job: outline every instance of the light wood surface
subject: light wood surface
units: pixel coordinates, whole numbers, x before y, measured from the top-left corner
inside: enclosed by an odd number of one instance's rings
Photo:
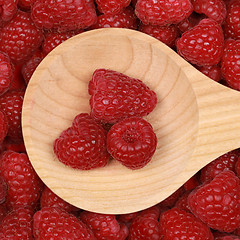
[[[74,205],[83,209],[96,212],[117,214],[138,211],[156,204],[167,197],[178,188],[195,173],[212,160],[228,151],[240,147],[240,93],[223,86],[206,77],[194,68],[164,44],[149,36],[133,30],[109,28],[90,31],[83,33],[68,40],[55,49],[44,59],[35,72],[28,86],[23,105],[22,122],[24,139],[28,155],[37,173],[48,187],[65,200]],[[89,103],[88,84],[92,74],[96,68],[106,68],[121,72],[135,78],[139,78],[158,94],[158,102],[156,108],[146,119],[152,124],[158,138],[157,149],[151,162],[145,167],[139,170],[130,170],[113,160],[106,167],[88,171],[75,170],[65,166],[57,160],[53,152],[53,142],[63,130],[70,126],[74,117],[81,112],[90,112]]]

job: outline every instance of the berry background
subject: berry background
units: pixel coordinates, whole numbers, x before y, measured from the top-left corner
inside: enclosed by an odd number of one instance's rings
[[[22,240],[35,239],[45,239],[124,240],[167,240],[188,239],[205,240],[212,239],[223,240],[240,239],[240,150],[236,149],[215,159],[196,174],[174,193],[166,199],[155,206],[139,212],[120,215],[111,215],[94,213],[79,209],[65,202],[44,185],[35,172],[29,161],[24,145],[21,128],[21,119],[22,103],[26,87],[36,67],[49,52],[66,40],[77,34],[99,28],[113,27],[134,29],[150,35],[165,43],[184,58],[205,75],[218,82],[236,90],[240,92],[240,0],[106,0],[0,0],[0,239]]]

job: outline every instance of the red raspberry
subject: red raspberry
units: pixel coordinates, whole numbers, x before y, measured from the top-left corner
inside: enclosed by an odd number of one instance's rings
[[[71,212],[75,212],[79,210],[78,208],[70,204],[59,197],[54,193],[47,187],[45,187],[42,193],[40,201],[41,205],[41,208],[48,207],[57,207],[70,213]]]
[[[194,11],[200,14],[204,14],[208,17],[211,18],[221,24],[225,19],[227,13],[226,6],[223,0],[210,0],[212,1],[206,0],[191,0],[192,2],[193,7]]]
[[[188,18],[182,21],[178,24],[178,27],[179,29],[182,33],[187,31],[194,27],[195,26],[204,18],[203,16],[198,14],[194,12],[188,17]]]
[[[119,224],[117,221],[115,216],[113,215],[96,213],[85,211],[83,211],[80,215],[80,220],[82,220],[92,231],[97,240],[113,240],[111,239],[118,240],[125,240],[128,235],[128,228],[123,224]]]
[[[32,232],[33,228],[32,224],[33,216],[33,211],[29,208],[21,208],[23,207],[16,209],[9,213],[4,218],[1,223],[0,230],[0,237],[5,240],[10,239],[14,240],[15,239],[22,239],[33,240]]]
[[[108,133],[107,138],[107,148],[110,154],[118,161],[125,166],[133,170],[142,168],[150,161],[156,149],[157,143],[157,138],[150,123],[139,117],[132,117],[123,120],[117,123],[112,127]]]
[[[135,217],[129,229],[129,240],[160,240],[160,231],[158,219],[160,214],[159,208],[155,206],[153,207],[145,210],[139,213],[137,217]]]
[[[134,12],[133,8],[129,6],[130,7],[124,8],[122,12],[114,15],[110,14],[103,14],[97,17],[97,23],[91,26],[90,29],[106,28],[111,27],[122,28],[137,29],[138,25],[138,20]]]
[[[33,232],[35,240],[47,240],[58,239],[79,240],[96,240],[91,231],[87,226],[73,215],[68,213],[60,208],[49,207],[45,207],[39,211],[34,214],[33,228]]]
[[[221,63],[221,68],[223,76],[229,85],[229,86],[233,88],[233,89],[240,90],[240,63],[239,59],[240,51],[240,40],[227,40],[225,46],[224,51]]]
[[[210,227],[214,229],[218,230],[222,232],[231,232],[236,229],[240,227],[240,180],[231,170],[226,170],[217,175],[211,182],[200,187],[196,189],[189,195],[188,199],[188,203],[190,208],[193,213]]]
[[[222,56],[224,44],[224,38],[221,26],[218,23],[211,19],[202,19],[200,23],[191,29],[183,33],[180,39],[177,40],[177,49],[178,53],[182,56],[188,61],[192,63],[197,65],[202,66],[216,65],[220,60]]]
[[[34,4],[35,0],[18,0],[18,5],[21,9],[28,10],[30,9],[33,4]]]
[[[0,32],[0,50],[8,54],[8,55],[13,62],[16,63],[22,62],[28,59],[41,44],[43,39],[43,35],[41,30],[37,29],[33,23],[30,17],[30,13],[23,12],[18,10],[16,17],[12,19],[9,23],[4,26]]]
[[[188,204],[188,197],[191,192],[189,191],[187,192],[186,192],[181,196],[180,197],[175,204],[175,208],[176,207],[183,210],[187,212],[191,212],[190,208]]]
[[[22,139],[21,119],[22,105],[23,104],[24,92],[22,91],[9,91],[0,97],[0,108],[5,114],[7,118],[9,128],[8,129],[8,135],[12,140],[17,141],[21,141]]]
[[[139,19],[146,25],[162,25],[175,24],[180,22],[187,18],[192,12],[193,8],[190,0],[138,0],[135,8],[135,12]]]
[[[180,209],[176,208],[173,208],[163,213],[160,217],[160,227],[163,239],[165,240],[182,239],[189,239],[208,240],[212,240],[214,239],[212,234],[208,226],[203,223],[197,218],[193,215],[192,214]]]
[[[4,112],[0,110],[0,146],[6,136],[8,131],[8,121],[6,116]]]
[[[160,206],[169,207],[169,208],[173,207],[178,199],[183,195],[184,191],[184,187],[181,187],[178,189],[168,197],[166,199],[159,203]]]
[[[13,80],[13,67],[9,58],[5,53],[1,52],[0,53],[0,95],[4,94],[10,87],[11,84]]]
[[[36,0],[32,8],[32,18],[37,27],[47,29],[54,29],[62,32],[79,29],[83,29],[88,27],[95,23],[97,19],[97,17],[93,0],[44,0],[45,1],[40,0]]]
[[[10,21],[13,18],[17,11],[17,0],[0,0],[0,10],[1,8],[0,15],[0,26],[6,22]]]
[[[240,13],[240,4],[239,0],[232,0],[229,4],[227,10],[227,16],[224,25],[223,24],[224,31],[226,38],[232,38],[237,40],[238,38],[240,41],[240,17],[239,19]]]
[[[216,65],[212,65],[214,66],[205,66],[197,67],[197,69],[210,78],[217,82],[219,82],[220,81],[222,76],[221,71],[221,70],[220,66]]]
[[[4,201],[5,202],[7,194],[7,190],[8,188],[7,184],[5,180],[1,175],[0,178],[0,203],[1,205]]]
[[[131,1],[132,0],[96,0],[97,6],[99,11],[105,14],[110,14],[114,15],[120,13],[123,9],[129,5],[130,5]]]
[[[28,85],[28,83],[37,67],[46,55],[41,52],[42,51],[37,51],[27,62],[26,61],[22,67],[22,74],[25,81]]]
[[[22,68],[22,64],[18,65],[14,65],[14,75],[13,80],[12,82],[9,90],[14,90],[25,91],[26,85],[26,84],[22,75],[22,71],[21,73]]]
[[[103,128],[103,127],[94,120],[86,113],[83,113],[76,116],[73,122],[72,127],[66,130],[55,140],[54,145],[54,152],[60,161],[65,164],[73,168],[77,168],[83,170],[87,170],[99,167],[104,167],[107,163],[110,157],[106,147],[106,136],[107,132]]]
[[[216,159],[204,167],[201,171],[201,183],[208,182],[214,179],[217,175],[225,170],[229,170],[233,171],[235,170],[235,166],[238,159],[238,156],[233,152],[229,152],[225,154]]]
[[[92,79],[89,83],[89,94],[91,95],[90,102],[91,110],[91,114],[93,118],[104,123],[109,123],[113,124],[125,118],[133,116],[137,116],[141,117],[146,115],[153,111],[157,103],[157,98],[156,93],[152,91],[141,81],[137,79],[129,77],[121,73],[115,71],[103,69],[97,69],[93,74]]]
[[[143,32],[147,34],[156,38],[170,47],[174,47],[175,45],[175,41],[179,34],[179,33],[178,29],[176,25],[162,26],[156,26],[140,24],[139,31]]]
[[[31,206],[35,207],[40,197],[42,187],[42,183],[41,181],[35,172],[26,154],[22,153],[18,153],[11,151],[5,151],[1,159],[1,173],[6,182],[8,186],[7,200],[11,208],[15,208],[21,206]]]
[[[60,44],[67,40],[68,39],[84,31],[82,30],[78,30],[80,31],[71,31],[63,33],[55,32],[50,32],[45,35],[45,37],[44,41],[42,45],[42,50],[44,54],[48,54],[50,52]]]

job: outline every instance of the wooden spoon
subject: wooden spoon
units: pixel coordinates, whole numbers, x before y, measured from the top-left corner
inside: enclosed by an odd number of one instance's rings
[[[40,177],[51,190],[68,202],[80,208],[95,212],[113,214],[120,214],[138,211],[157,204],[176,190],[205,165],[221,155],[240,146],[240,93],[215,82],[198,71],[176,53],[161,42],[145,34],[133,30],[109,28],[85,32],[68,40],[56,48],[44,59],[35,72],[27,88],[23,106],[22,119],[23,134],[27,152],[34,168]],[[158,138],[157,149],[151,162],[145,167],[139,170],[130,170],[113,160],[106,167],[88,171],[75,170],[60,163],[56,158],[53,152],[53,142],[63,130],[70,126],[74,117],[81,112],[90,112],[88,89],[88,83],[93,72],[98,68],[105,68],[118,71],[141,80],[157,93],[158,101],[156,109],[145,118],[151,123]]]

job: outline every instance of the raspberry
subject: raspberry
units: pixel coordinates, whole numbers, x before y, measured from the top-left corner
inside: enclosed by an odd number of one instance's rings
[[[117,221],[115,216],[113,215],[96,213],[85,211],[84,211],[80,214],[80,218],[92,231],[97,240],[113,240],[111,239],[118,240],[125,240],[128,235],[128,228],[123,224],[119,224]]]
[[[136,5],[135,8],[135,12],[139,19],[146,25],[161,25],[176,24],[184,20],[185,19],[192,13],[193,9],[192,5],[190,1],[191,0],[138,0]]]
[[[157,138],[151,126],[148,122],[141,118],[137,117],[132,117],[123,120],[117,123],[112,127],[108,133],[107,138],[107,148],[110,154],[118,161],[125,166],[133,170],[141,168],[145,166],[151,159],[156,149],[157,143]]]
[[[18,153],[11,151],[5,151],[1,159],[1,173],[6,182],[8,186],[7,200],[11,208],[15,208],[21,206],[31,206],[35,207],[40,197],[42,187],[42,183],[41,181],[35,172],[26,154],[22,153]]]
[[[42,45],[42,49],[43,53],[47,55],[50,52],[56,47],[63,42],[72,37],[83,32],[83,30],[80,30],[76,31],[71,31],[63,33],[55,32],[50,32],[45,35],[45,37],[44,41]]]
[[[224,38],[221,26],[218,23],[211,19],[203,19],[196,26],[189,30],[183,33],[180,39],[178,39],[176,44],[178,53],[188,61],[192,63],[197,65],[202,66],[216,65],[220,60],[222,56],[223,52],[224,42]]]
[[[197,67],[197,69],[210,78],[217,82],[219,82],[220,81],[222,76],[221,71],[221,70],[220,66],[216,65],[212,65],[214,66],[205,66]]]
[[[151,36],[156,38],[170,47],[174,47],[175,45],[175,41],[179,34],[178,29],[176,25],[164,26],[156,26],[140,24],[139,31],[143,32]]]
[[[155,206],[151,208],[150,208],[139,213],[137,217],[135,217],[129,229],[129,240],[143,240],[141,239],[148,240],[160,240],[160,231],[159,224],[158,220],[160,213],[159,209]]]
[[[42,51],[37,51],[27,62],[26,61],[22,67],[22,74],[25,81],[28,85],[28,83],[37,67],[46,55],[41,52]]]
[[[231,232],[240,227],[240,180],[233,172],[229,170],[225,170],[216,176],[211,182],[200,187],[196,189],[189,195],[188,199],[188,203],[190,208],[193,213],[210,227],[214,229],[218,230],[222,232]]]
[[[90,229],[87,228],[86,225],[74,216],[61,209],[52,207],[45,207],[39,211],[34,214],[33,220],[33,232],[35,240],[50,240],[55,239],[88,240],[96,240],[93,235]]]
[[[188,18],[182,21],[177,25],[179,29],[182,33],[187,31],[194,27],[195,26],[204,18],[203,16],[198,14],[194,12],[188,17]]]
[[[8,121],[6,116],[4,112],[0,110],[0,144],[2,143],[7,134],[8,130]]]
[[[121,73],[115,71],[103,69],[97,69],[93,74],[92,79],[89,83],[89,93],[91,96],[90,101],[91,111],[91,115],[95,119],[104,123],[109,123],[113,124],[125,118],[133,116],[137,116],[141,117],[146,115],[153,111],[157,103],[157,98],[156,93],[152,91],[141,81],[137,79],[129,77]]]
[[[129,5],[130,5],[131,1],[132,0],[100,0],[96,0],[97,6],[99,11],[105,14],[110,14],[114,15],[120,13],[123,9]]]
[[[66,130],[55,140],[54,145],[54,152],[60,161],[66,165],[83,170],[87,170],[99,167],[102,167],[106,165],[110,157],[107,151],[106,146],[106,136],[107,132],[103,128],[103,127],[94,120],[87,114],[82,113],[75,117],[71,128]]]
[[[9,21],[13,18],[17,11],[17,0],[0,0],[0,10],[1,8],[0,15],[0,25],[4,24],[4,23]]]
[[[12,140],[17,141],[21,141],[22,139],[21,119],[22,105],[23,104],[24,92],[22,91],[9,91],[0,97],[0,108],[5,114],[7,118],[9,128],[8,129],[8,135]]]
[[[207,17],[211,18],[221,24],[225,20],[227,12],[226,7],[226,6],[223,0],[210,0],[212,1],[206,0],[192,0],[192,3],[194,11],[200,14],[205,14]]]
[[[32,225],[33,215],[33,211],[29,208],[21,208],[23,207],[16,209],[9,213],[4,218],[1,223],[0,230],[0,235],[1,239],[7,240],[8,239],[22,239],[33,240],[32,233],[33,228]]]
[[[233,88],[233,89],[240,90],[240,63],[239,59],[240,51],[240,40],[235,40],[237,41],[231,40],[227,41],[226,42],[222,59],[221,64],[221,68],[223,76],[229,85],[229,86]]]
[[[4,94],[10,87],[11,84],[13,80],[13,67],[9,58],[5,53],[1,52],[0,53],[0,95]]]
[[[97,19],[97,17],[94,5],[93,0],[44,0],[45,1],[40,0],[36,0],[32,8],[32,18],[36,26],[40,28],[46,29],[54,29],[61,32],[79,29],[83,29],[88,27],[95,23]]]
[[[163,213],[160,217],[160,227],[163,239],[165,240],[182,239],[189,239],[208,240],[212,240],[214,239],[212,234],[208,226],[203,223],[197,218],[193,215],[192,214],[180,209],[176,208],[173,208]]]
[[[43,35],[41,30],[37,29],[33,23],[30,17],[30,13],[23,12],[18,10],[16,17],[12,19],[9,23],[4,26],[0,32],[0,50],[8,54],[11,60],[15,63],[19,63],[24,61],[28,59],[41,44],[43,39]]]
[[[5,202],[7,194],[7,189],[8,187],[6,182],[3,177],[0,176],[0,203],[1,205],[4,201]]]
[[[130,7],[124,8],[122,12],[114,15],[110,14],[103,14],[98,16],[96,24],[93,25],[89,28],[92,29],[104,28],[113,27],[122,28],[137,29],[138,25],[138,20],[135,14],[133,9],[129,6]]]
[[[236,40],[240,39],[240,17],[239,19],[240,13],[240,4],[239,0],[232,0],[229,4],[227,10],[227,16],[224,24],[223,27],[226,38],[232,38]]]
[[[79,210],[78,208],[68,203],[59,197],[54,193],[47,187],[45,187],[42,193],[40,201],[41,205],[41,208],[48,207],[57,207],[70,213],[71,212],[75,212]]]
[[[238,159],[238,156],[233,152],[229,152],[225,154],[216,159],[204,167],[201,171],[201,183],[208,182],[214,179],[217,175],[225,170],[229,170],[233,171],[235,170],[235,166]]]

